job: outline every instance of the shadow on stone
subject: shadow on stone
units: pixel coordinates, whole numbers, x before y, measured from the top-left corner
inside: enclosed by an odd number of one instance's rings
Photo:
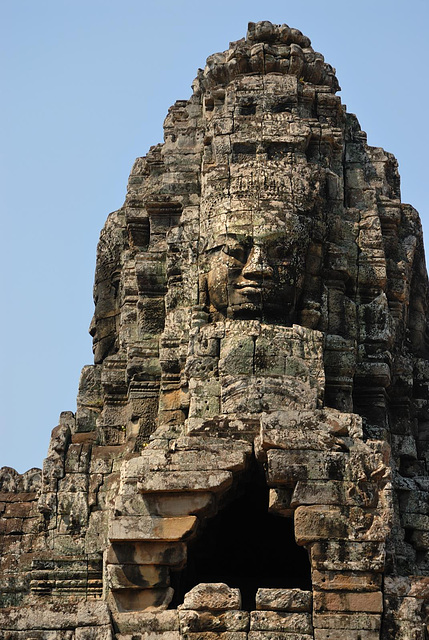
[[[235,498],[219,511],[215,517],[207,521],[204,529],[199,537],[189,546],[187,566],[180,572],[172,573],[171,580],[175,593],[171,606],[175,608],[183,602],[185,593],[200,583],[217,583],[222,582],[240,589],[242,597],[242,610],[255,610],[255,596],[258,588],[298,588],[311,591],[311,573],[307,551],[295,543],[292,518],[285,518],[268,513],[268,488],[262,478],[254,470],[243,478],[238,487]]]

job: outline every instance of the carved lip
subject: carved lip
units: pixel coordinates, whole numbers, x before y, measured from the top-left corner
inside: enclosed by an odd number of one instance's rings
[[[246,282],[241,282],[234,284],[235,287],[240,293],[245,294],[253,295],[260,294],[268,288],[268,283],[265,283],[250,281]]]
[[[254,294],[262,293],[263,287],[259,284],[247,283],[239,284],[235,285],[236,289],[238,289],[240,293],[247,294],[251,294],[256,295]]]

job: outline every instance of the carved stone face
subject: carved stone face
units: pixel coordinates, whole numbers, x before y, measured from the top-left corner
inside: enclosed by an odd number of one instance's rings
[[[301,250],[294,233],[288,234],[287,228],[293,223],[297,224],[294,231],[301,226],[298,220],[288,220],[289,225],[284,221],[276,232],[268,232],[264,229],[257,229],[249,233],[235,233],[232,229],[229,233],[217,235],[217,241],[208,253],[209,270],[207,277],[207,289],[210,302],[213,307],[228,317],[241,317],[277,319],[286,323],[293,322],[297,297],[302,289],[305,253],[305,248]]]
[[[206,274],[208,302],[211,310],[231,318],[259,318],[284,324],[296,322],[298,304],[303,291],[309,245],[314,236],[314,230],[323,227],[323,207],[326,172],[319,162],[311,161],[306,154],[312,134],[307,120],[296,111],[278,111],[278,104],[268,100],[256,77],[247,77],[229,88],[224,102],[233,113],[231,132],[226,136],[223,129],[226,118],[212,116],[207,138],[210,142],[209,162],[203,167],[200,234],[202,241],[202,264]],[[273,95],[288,91],[290,104],[296,101],[297,84],[289,79],[273,77],[270,82],[286,84],[278,88],[273,85]],[[252,105],[251,116],[247,115],[249,100]]]
[[[121,274],[120,269],[120,255],[122,248],[121,235],[116,222],[115,214],[111,214],[101,235],[97,250],[97,257],[93,295],[95,307],[94,314],[89,328],[89,332],[93,339],[94,364],[100,364],[107,356],[111,355],[117,351],[118,343],[119,291]]]
[[[94,314],[89,328],[89,332],[93,339],[93,345],[94,363],[99,364],[109,355],[114,352],[117,333],[118,299],[118,279],[111,281],[109,280],[96,283],[94,289],[94,299],[95,307]]]

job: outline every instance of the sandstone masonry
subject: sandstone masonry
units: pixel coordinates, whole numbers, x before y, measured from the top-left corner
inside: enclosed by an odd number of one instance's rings
[[[231,43],[227,52],[211,55],[193,83],[193,95],[172,105],[164,123],[165,139],[133,164],[124,207],[108,216],[98,247],[94,291],[94,364],[82,370],[76,413],[62,412],[42,468],[20,475],[11,468],[0,469],[0,639],[11,640],[425,640],[429,631],[429,299],[420,222],[416,210],[401,202],[396,158],[382,149],[369,146],[356,118],[341,105],[335,71],[300,32],[285,25],[250,22],[246,38]]]

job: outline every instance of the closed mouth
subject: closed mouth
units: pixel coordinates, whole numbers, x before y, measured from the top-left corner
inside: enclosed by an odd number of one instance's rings
[[[235,288],[239,290],[242,293],[251,293],[256,294],[254,293],[262,292],[263,287],[260,283],[256,283],[250,282],[248,283],[239,283],[235,285]]]

